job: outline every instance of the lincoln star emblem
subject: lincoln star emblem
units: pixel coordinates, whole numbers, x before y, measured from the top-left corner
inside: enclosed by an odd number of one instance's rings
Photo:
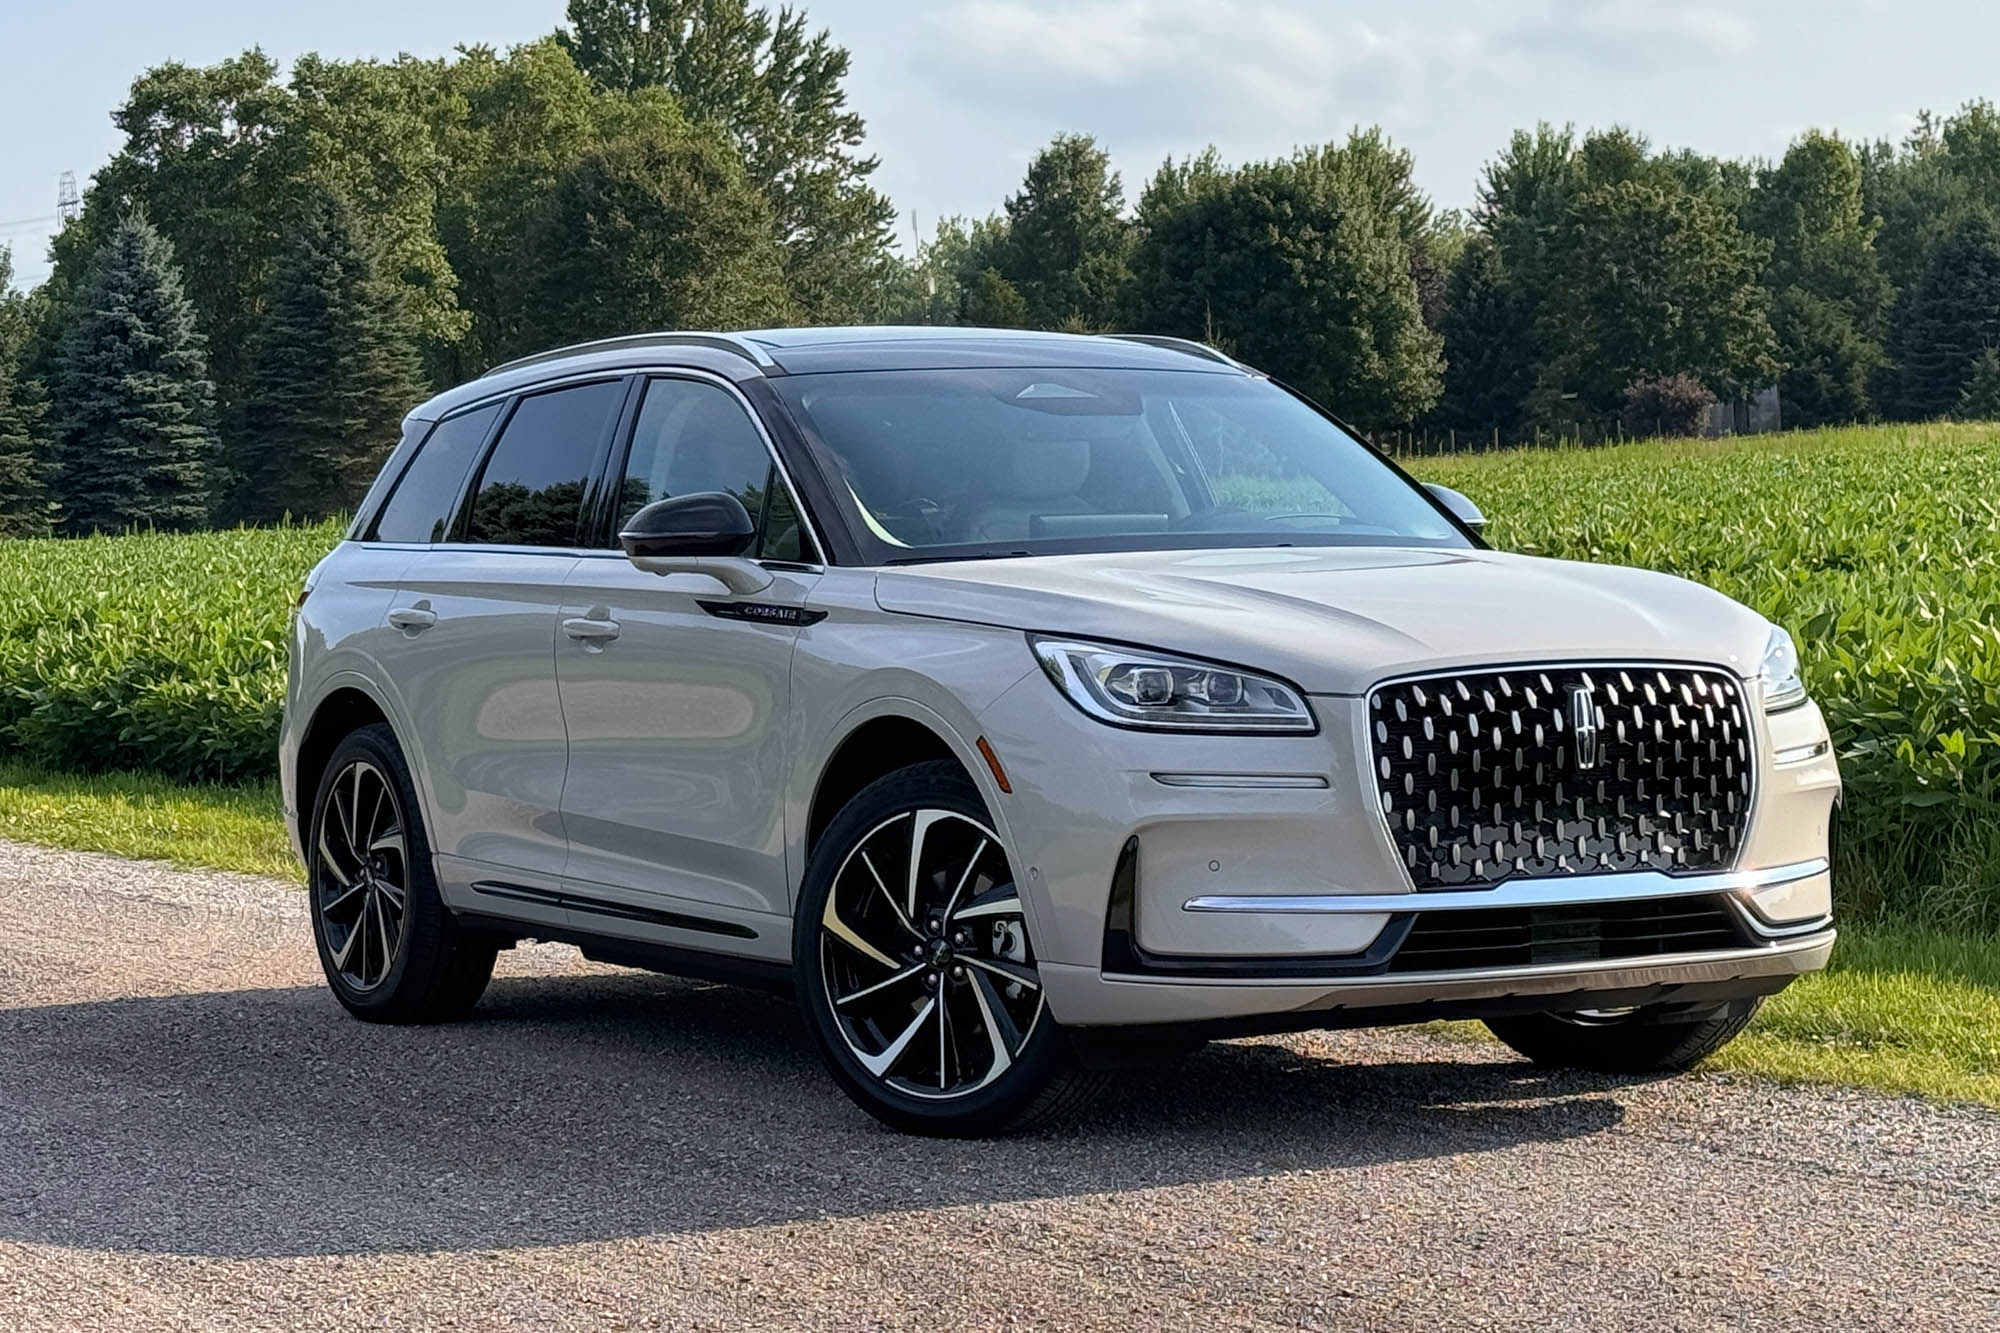
[[[1577,770],[1586,770],[1596,767],[1599,757],[1599,741],[1597,717],[1591,690],[1586,685],[1571,686],[1568,692],[1568,706],[1573,756]]]

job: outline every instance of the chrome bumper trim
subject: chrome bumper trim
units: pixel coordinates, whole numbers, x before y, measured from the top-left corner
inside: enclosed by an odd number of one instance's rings
[[[1267,896],[1203,895],[1185,901],[1183,911],[1258,914],[1374,914],[1553,906],[1725,893],[1742,896],[1828,872],[1828,860],[1817,858],[1781,866],[1714,874],[1676,877],[1652,871],[1612,874],[1514,880],[1486,889],[1359,895]],[[1817,928],[1819,922],[1805,922],[1777,929],[1790,933]]]

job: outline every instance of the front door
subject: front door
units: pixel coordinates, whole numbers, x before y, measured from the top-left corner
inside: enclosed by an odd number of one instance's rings
[[[612,550],[581,559],[570,574],[555,653],[570,763],[561,808],[570,848],[566,897],[579,927],[596,910],[599,929],[665,943],[756,955],[782,951],[789,906],[783,800],[792,756],[787,728],[792,654],[810,590],[819,577],[810,540],[759,426],[732,390],[707,380],[661,377],[646,384],[626,454],[615,512],[602,540],[645,504],[675,495],[722,491],[740,498],[760,529],[753,553],[775,577],[769,588],[739,598],[708,576],[645,574]]]

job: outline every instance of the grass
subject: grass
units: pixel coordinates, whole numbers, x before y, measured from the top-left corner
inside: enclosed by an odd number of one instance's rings
[[[133,858],[167,861],[178,866],[229,869],[299,880],[303,878],[283,825],[277,788],[273,780],[237,786],[182,785],[154,775],[117,773],[88,776],[49,773],[13,763],[0,763],[0,837],[73,849],[106,852]]]
[[[1894,923],[1846,924],[1830,970],[1798,981],[1767,1005],[1756,1024],[1712,1062],[1713,1067],[1790,1081],[1827,1082],[2000,1106],[2000,939]],[[183,786],[150,775],[118,774],[82,777],[0,763],[0,837],[201,867],[301,878],[283,829],[275,784]],[[1482,1033],[1476,1026],[1453,1024],[1453,1033]]]

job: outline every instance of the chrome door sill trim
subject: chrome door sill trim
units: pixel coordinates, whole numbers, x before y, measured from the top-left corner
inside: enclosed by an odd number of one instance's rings
[[[1165,786],[1185,788],[1298,789],[1327,789],[1330,785],[1329,779],[1323,775],[1297,774],[1154,772],[1150,775],[1155,782]]]
[[[1360,895],[1270,896],[1203,895],[1185,901],[1183,911],[1256,914],[1355,915],[1569,905],[1724,893],[1744,895],[1824,874],[1830,866],[1823,857],[1806,861],[1754,870],[1677,877],[1651,871],[1512,880],[1487,889]],[[1803,923],[1798,929],[1810,929],[1818,923]]]

